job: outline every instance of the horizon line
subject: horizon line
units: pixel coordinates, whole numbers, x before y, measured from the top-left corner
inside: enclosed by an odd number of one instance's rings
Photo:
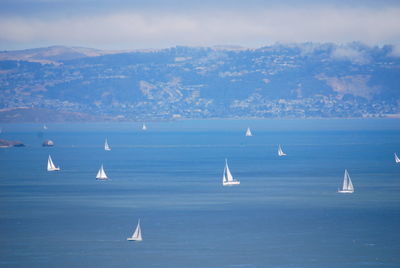
[[[45,45],[31,46],[23,48],[15,49],[1,49],[0,53],[7,52],[11,52],[31,50],[40,49],[63,48],[80,49],[88,49],[104,51],[114,52],[135,52],[158,51],[170,49],[175,48],[208,48],[215,49],[248,50],[254,50],[261,49],[267,47],[272,47],[282,45],[286,46],[295,45],[305,45],[309,44],[318,45],[327,45],[348,46],[354,44],[365,46],[370,48],[377,47],[381,48],[389,46],[393,48],[397,45],[393,43],[372,44],[368,44],[365,42],[354,40],[353,41],[343,42],[338,41],[338,42],[331,41],[323,42],[318,41],[296,42],[286,42],[276,41],[276,42],[254,47],[250,46],[232,44],[228,44],[224,45],[223,44],[207,45],[182,45],[178,44],[170,46],[161,47],[157,48],[153,47],[133,48],[122,48],[114,49],[102,48],[93,46],[77,45],[56,44],[50,45]]]

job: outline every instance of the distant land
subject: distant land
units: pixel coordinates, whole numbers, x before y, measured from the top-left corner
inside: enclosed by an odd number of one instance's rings
[[[0,139],[0,148],[18,147],[23,147],[25,146],[22,142],[18,141],[11,141]]]
[[[236,47],[178,47],[154,50],[106,51],[96,49],[58,46],[14,51],[0,51],[0,122],[54,122],[77,121],[124,121],[214,118],[345,118],[400,117],[400,58],[390,45],[374,47],[355,42],[341,45],[326,43],[277,44],[256,49]]]

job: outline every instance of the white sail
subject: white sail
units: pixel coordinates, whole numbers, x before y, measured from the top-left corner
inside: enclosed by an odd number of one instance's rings
[[[49,128],[45,125],[43,125],[43,129],[46,130]]]
[[[142,129],[143,131],[147,130],[147,126],[143,123]]]
[[[228,166],[227,162],[226,161],[225,170],[225,174],[224,172],[225,180],[225,181],[229,182],[233,181],[233,177]]]
[[[140,241],[144,240],[142,238],[142,234],[140,224],[140,218],[137,225],[137,226],[132,236],[132,237],[127,238],[128,241]]]
[[[101,165],[101,167],[98,172],[96,178],[96,179],[100,180],[104,180],[108,179],[108,178],[104,170],[103,165]]]
[[[396,153],[394,153],[395,158],[395,162],[398,163],[400,163],[400,160]]]
[[[223,175],[223,184],[224,186],[229,185],[236,185],[240,184],[240,181],[234,179],[230,171],[226,159]]]
[[[252,136],[252,134],[250,128],[248,127],[246,131],[245,137],[246,136]]]
[[[342,189],[337,192],[341,193],[353,193],[354,191],[354,187],[351,180],[350,176],[346,169],[344,174],[343,185],[342,184]]]
[[[348,173],[346,169],[346,171],[348,180],[348,184],[347,189],[349,191],[354,192],[354,187],[349,174]]]
[[[49,155],[48,159],[47,168],[48,171],[59,171],[60,169],[60,168],[55,166],[50,155]]]
[[[108,143],[107,139],[105,140],[104,149],[106,151],[110,151],[111,149]]]
[[[282,150],[280,144],[278,147],[278,155],[281,156],[285,156],[286,155]]]

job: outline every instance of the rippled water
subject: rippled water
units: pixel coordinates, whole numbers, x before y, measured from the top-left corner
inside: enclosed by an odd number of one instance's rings
[[[206,120],[151,123],[147,123],[149,130],[145,132],[140,131],[141,124],[47,124],[49,129],[43,132],[42,125],[4,125],[0,138],[22,140],[27,146],[23,148],[0,149],[0,264],[5,267],[296,267],[400,267],[400,166],[394,163],[393,152],[400,152],[400,120],[284,120],[280,121],[266,120]],[[228,158],[232,174],[241,181],[241,186],[221,187],[224,158]],[[355,187],[355,193],[350,195],[336,194],[347,167]],[[144,242],[129,242],[125,239],[132,234],[140,217]],[[46,163],[49,153],[62,170],[58,172],[46,172]],[[95,176],[102,163],[109,177],[109,181],[96,181]],[[57,144],[54,148],[41,148],[42,141],[49,138]],[[288,156],[279,159],[276,152],[279,143]],[[105,152],[102,147],[106,137],[113,151]],[[251,127],[254,137],[243,136],[247,126]]]

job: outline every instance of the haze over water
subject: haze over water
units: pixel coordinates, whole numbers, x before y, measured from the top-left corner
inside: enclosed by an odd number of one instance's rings
[[[394,162],[393,152],[400,152],[400,120],[217,120],[162,122],[147,122],[148,132],[141,131],[141,123],[85,124],[47,124],[49,130],[43,131],[41,124],[2,125],[3,131],[0,138],[23,141],[27,147],[0,149],[0,264],[6,267],[269,267],[398,267],[400,263],[400,165]],[[356,193],[347,195],[336,193],[343,179],[344,168],[349,170]],[[241,181],[240,186],[222,187],[222,175],[226,157],[234,177]],[[125,241],[132,234],[140,217],[142,226],[143,242],[138,243]],[[57,166],[61,166],[61,172],[46,172],[46,163],[49,153]],[[95,176],[102,163],[110,181],[96,181]],[[40,147],[44,139],[53,139],[56,146],[52,148]],[[277,157],[278,144],[282,145],[287,157]],[[112,149],[109,153],[102,149],[106,137]],[[247,126],[251,128],[254,137],[244,137]]]

